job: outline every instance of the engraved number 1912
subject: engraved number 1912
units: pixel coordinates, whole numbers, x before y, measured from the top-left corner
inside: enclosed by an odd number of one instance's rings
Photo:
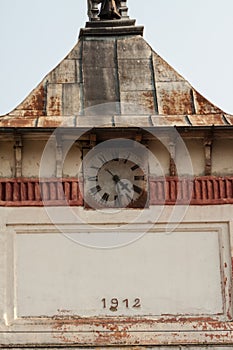
[[[141,308],[141,302],[140,298],[136,298],[132,301],[131,302],[128,298],[121,300],[120,300],[117,298],[113,298],[110,300],[108,302],[106,298],[104,298],[100,301],[102,301],[103,309],[105,309],[109,308],[109,310],[113,312],[117,311],[120,305],[120,304],[127,309],[132,308]]]

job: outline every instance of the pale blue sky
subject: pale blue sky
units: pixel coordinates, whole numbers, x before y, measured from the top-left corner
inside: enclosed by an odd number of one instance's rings
[[[233,0],[128,0],[130,18],[136,18],[138,24],[145,26],[145,38],[157,53],[165,59],[201,93],[211,101],[228,113],[233,113]],[[5,114],[17,106],[42,79],[45,75],[59,63],[75,44],[77,40],[79,29],[85,25],[86,18],[86,0],[0,0],[0,82],[0,115]]]

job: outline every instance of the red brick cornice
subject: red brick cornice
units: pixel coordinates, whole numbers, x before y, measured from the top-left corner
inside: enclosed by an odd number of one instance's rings
[[[168,205],[180,204],[201,205],[228,204],[233,204],[233,176],[218,177],[212,176],[203,176],[201,177],[196,177],[192,178],[184,177],[169,177],[158,179],[160,178],[150,178],[150,204],[155,205],[164,203]]]
[[[205,176],[203,177],[188,178],[186,177],[170,177],[162,178],[150,177],[150,205],[180,205],[184,204],[197,205],[233,204],[233,176],[221,177]],[[64,179],[53,178],[40,180],[37,178],[0,178],[0,206],[42,206],[46,205],[53,206],[61,206],[65,205],[76,206],[83,206],[83,201],[82,194],[80,190],[80,184],[78,178],[62,178]]]

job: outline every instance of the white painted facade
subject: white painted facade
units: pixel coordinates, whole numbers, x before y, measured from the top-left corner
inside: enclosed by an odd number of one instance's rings
[[[157,344],[158,340],[175,344],[179,342],[197,342],[212,333],[213,340],[220,336],[224,344],[224,330],[220,327],[221,322],[229,323],[232,313],[232,306],[230,298],[231,282],[231,258],[233,227],[231,206],[206,206],[201,209],[197,206],[183,208],[184,216],[181,222],[174,222],[172,218],[172,207],[144,209],[143,216],[140,210],[127,210],[110,215],[108,211],[100,213],[77,208],[72,211],[68,208],[1,208],[0,266],[1,286],[0,318],[1,344],[35,344],[64,345],[79,339],[80,344],[96,346],[96,332],[103,335],[98,340],[100,346],[123,341],[131,345],[142,339],[144,344]],[[127,326],[127,332],[121,334],[121,340],[117,340],[111,330],[111,325],[123,330],[125,321]],[[161,214],[155,223],[148,224],[149,220],[157,214],[159,209]],[[131,317],[138,320],[134,326],[130,321]],[[211,329],[211,318],[217,324]],[[107,322],[105,327],[102,317],[107,317]],[[88,233],[87,227],[92,228],[92,233]],[[83,322],[76,321],[81,317]]]

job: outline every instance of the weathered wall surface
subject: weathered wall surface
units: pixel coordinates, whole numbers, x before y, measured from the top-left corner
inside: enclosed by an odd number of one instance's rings
[[[111,347],[112,350],[145,350],[143,349],[152,350],[232,350],[232,346],[230,345],[228,346],[174,346],[169,346],[163,347],[159,346],[153,347],[145,347],[141,346],[129,347]],[[65,348],[61,347],[43,347],[44,350],[57,350],[68,349],[67,345]],[[97,349],[96,348],[96,347],[82,347],[82,349],[93,350]],[[108,350],[110,348],[108,347],[98,347],[98,349],[104,350]],[[80,350],[80,347],[73,347],[73,346],[69,349],[76,350]],[[23,349],[26,350],[31,350],[31,348],[24,347]],[[15,350],[19,350],[19,348],[10,348],[8,349]],[[36,347],[35,347],[34,349],[40,349]]]
[[[82,161],[82,153],[79,147],[75,144],[74,144],[70,147],[68,144],[67,147],[69,147],[69,150],[63,164],[63,176],[66,177],[77,177],[80,173],[80,169]]]
[[[232,253],[232,209],[230,205],[224,206],[201,206],[184,207],[176,215],[176,224],[170,207],[141,210],[125,210],[116,214],[86,210],[82,208],[35,208],[0,208],[0,277],[2,281],[0,291],[0,346],[16,345],[33,346],[39,344],[59,346],[80,345],[103,348],[109,343],[114,347],[125,345],[137,345],[141,342],[153,349],[187,349],[207,349],[201,344],[208,343],[209,349],[224,350],[229,342],[233,341],[232,307],[231,294],[231,262],[230,249]],[[106,227],[106,218],[111,227],[119,227],[123,233],[122,237],[127,239],[134,232],[141,233],[135,241],[114,249],[99,249],[103,243],[116,243],[115,239],[108,241],[103,238],[103,231],[110,239],[112,234]],[[113,298],[119,298],[119,308],[115,310],[104,306]],[[142,309],[133,309],[130,302],[139,297]],[[120,304],[122,290],[130,306],[125,307],[126,302]],[[151,291],[161,298],[160,303],[154,303]],[[132,223],[130,230],[122,224],[122,220]],[[166,234],[169,222],[173,231]],[[158,315],[154,316],[146,308],[150,308]],[[182,302],[184,290],[189,291]],[[172,345],[169,347],[160,345],[168,342]],[[218,341],[222,342],[222,346],[214,346]],[[148,226],[148,222],[151,218],[155,221]],[[106,314],[107,320],[98,318]],[[187,301],[191,294],[193,301]],[[146,233],[140,238],[144,229]],[[119,286],[120,280],[125,282]],[[188,345],[194,343],[197,347]]]
[[[198,139],[189,140],[185,140],[185,144],[192,163],[193,172],[194,176],[200,176],[205,175],[205,165],[204,148],[203,141],[204,140],[196,138]],[[181,170],[181,175],[187,175],[187,169],[183,168],[182,164],[183,162],[183,156],[182,152],[183,146],[182,148],[178,146],[176,153],[176,162]],[[224,172],[222,172],[223,176]]]
[[[57,165],[58,157],[56,153],[56,146],[51,143],[46,146],[46,141],[32,140],[24,140],[22,148],[22,177],[38,177],[41,165],[41,159],[44,155],[45,145],[46,147],[46,156],[50,156],[43,169],[43,177],[55,177],[57,173],[56,169]],[[205,175],[205,156],[204,143],[203,139],[198,138],[191,140],[184,140],[185,148],[183,144],[177,143],[175,153],[175,162],[179,171],[178,175],[188,175],[201,176]],[[232,155],[233,141],[229,139],[213,140],[212,153],[212,175],[221,176],[233,175],[233,159]],[[169,176],[170,168],[170,157],[168,148],[159,141],[149,141],[148,146],[151,153],[149,160],[150,174],[157,176]],[[82,161],[82,156],[80,148],[77,144],[71,144],[67,141],[63,141],[62,146],[63,150],[66,154],[62,163],[58,167],[62,167],[64,177],[75,177],[78,175]],[[0,149],[0,171],[1,177],[15,177],[15,163],[14,142],[1,142]],[[183,166],[183,159],[189,155],[193,167],[189,169]],[[69,149],[66,153],[67,146]],[[45,159],[42,163],[45,164]]]
[[[3,177],[13,177],[14,175],[15,164],[14,159],[14,142],[0,142],[0,176]]]
[[[37,177],[39,176],[41,160],[46,145],[46,141],[35,141],[29,140],[23,142],[22,163],[22,177]],[[56,173],[56,155],[54,147],[52,145],[48,145],[50,157],[46,163],[46,167],[43,171],[43,176],[50,177],[54,177]]]
[[[220,176],[224,174],[228,175],[233,173],[233,140],[229,140],[225,139],[226,140],[215,140],[213,144],[213,153],[212,157],[213,161],[212,172],[215,175],[220,175]]]

